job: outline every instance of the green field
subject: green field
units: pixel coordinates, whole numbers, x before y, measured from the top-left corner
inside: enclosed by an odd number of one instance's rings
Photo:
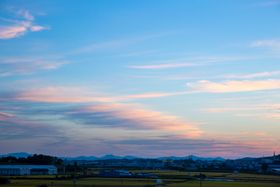
[[[239,174],[228,173],[208,172],[204,172],[208,179],[202,181],[202,186],[209,187],[280,187],[280,176],[249,174],[237,173]],[[142,187],[149,187],[156,186],[155,179],[129,178],[108,178],[93,177],[89,178],[81,178],[76,180],[76,187]],[[27,176],[25,177],[10,177],[10,184],[0,185],[2,187],[36,187],[44,184],[50,187],[74,187],[72,179],[58,179],[53,176]],[[141,172],[146,172],[153,173],[160,177],[164,183],[164,186],[171,187],[200,187],[200,181],[189,178],[198,174],[194,172],[183,172],[166,170],[162,171],[153,170],[139,171],[135,170],[134,173]]]

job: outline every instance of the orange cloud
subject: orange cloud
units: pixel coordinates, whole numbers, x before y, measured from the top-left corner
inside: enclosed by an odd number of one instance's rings
[[[163,114],[163,113],[156,111],[145,109],[139,105],[131,104],[109,103],[111,104],[105,104],[89,106],[78,110],[76,114],[80,114],[84,112],[92,119],[91,112],[94,116],[98,113],[103,117],[102,121],[107,118],[111,120],[114,119],[119,119],[116,121],[121,121],[119,125],[122,125],[128,128],[131,126],[131,128],[136,128],[151,129],[163,131],[173,134],[180,135],[186,138],[195,138],[199,137],[204,133],[195,124],[191,123],[187,123],[175,116]],[[94,123],[94,119],[92,122]],[[85,117],[84,115],[81,116]]]
[[[188,83],[187,86],[193,91],[201,92],[220,93],[241,92],[259,91],[263,90],[267,90],[280,89],[280,80],[260,80],[256,81],[250,80],[234,81],[214,82],[204,80],[193,83]]]
[[[73,117],[73,118],[88,121],[85,123],[95,123],[99,120],[101,125],[103,122],[107,125],[114,125],[116,120],[118,121],[117,126],[128,128],[140,128],[158,130],[168,133],[179,134],[186,137],[198,137],[203,133],[195,124],[187,123],[175,116],[166,115],[156,111],[144,109],[143,107],[135,104],[123,104],[119,102],[124,100],[155,97],[163,97],[171,94],[159,93],[151,93],[134,95],[130,95],[122,97],[108,97],[100,96],[100,94],[94,93],[88,90],[72,87],[47,87],[45,88],[35,89],[17,94],[16,98],[17,100],[37,102],[58,103],[90,103],[94,105],[85,107],[78,110],[68,111],[64,114]],[[98,115],[95,114],[100,114],[102,118]]]
[[[156,98],[173,96],[178,95],[186,94],[186,91],[172,92],[150,92],[138,94],[133,94],[121,96],[104,96],[104,94],[96,93],[96,92],[79,87],[63,87],[53,86],[51,87],[39,88],[21,92],[17,95],[17,99],[21,100],[41,102],[62,103],[73,103],[96,102],[117,102],[133,100],[142,99]]]

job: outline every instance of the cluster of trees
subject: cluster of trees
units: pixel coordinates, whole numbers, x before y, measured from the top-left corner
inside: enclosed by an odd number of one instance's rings
[[[39,154],[35,154],[31,156],[29,156],[26,158],[18,158],[10,156],[6,157],[4,157],[0,158],[0,164],[26,164],[43,165],[54,165],[59,166],[63,165],[63,160],[59,158],[51,156]]]
[[[9,184],[10,182],[11,181],[7,178],[4,178],[0,177],[0,184]]]

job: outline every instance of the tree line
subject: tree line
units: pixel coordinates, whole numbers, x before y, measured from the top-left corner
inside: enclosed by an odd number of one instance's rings
[[[0,160],[0,164],[26,164],[43,165],[54,165],[59,166],[63,165],[63,160],[57,157],[50,156],[41,154],[34,154],[34,155],[26,157],[27,158],[18,158],[11,156],[5,157],[1,157]]]

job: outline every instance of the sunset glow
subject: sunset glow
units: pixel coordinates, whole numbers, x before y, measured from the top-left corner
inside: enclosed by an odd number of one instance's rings
[[[233,158],[269,155],[280,152],[280,3],[265,4],[265,0],[196,1],[178,0],[121,0],[117,1],[99,0],[70,1],[66,0],[52,1],[21,0],[7,1],[0,1],[0,153],[19,152],[42,153],[60,156],[101,155],[111,154],[147,157],[196,155],[200,156]]]

